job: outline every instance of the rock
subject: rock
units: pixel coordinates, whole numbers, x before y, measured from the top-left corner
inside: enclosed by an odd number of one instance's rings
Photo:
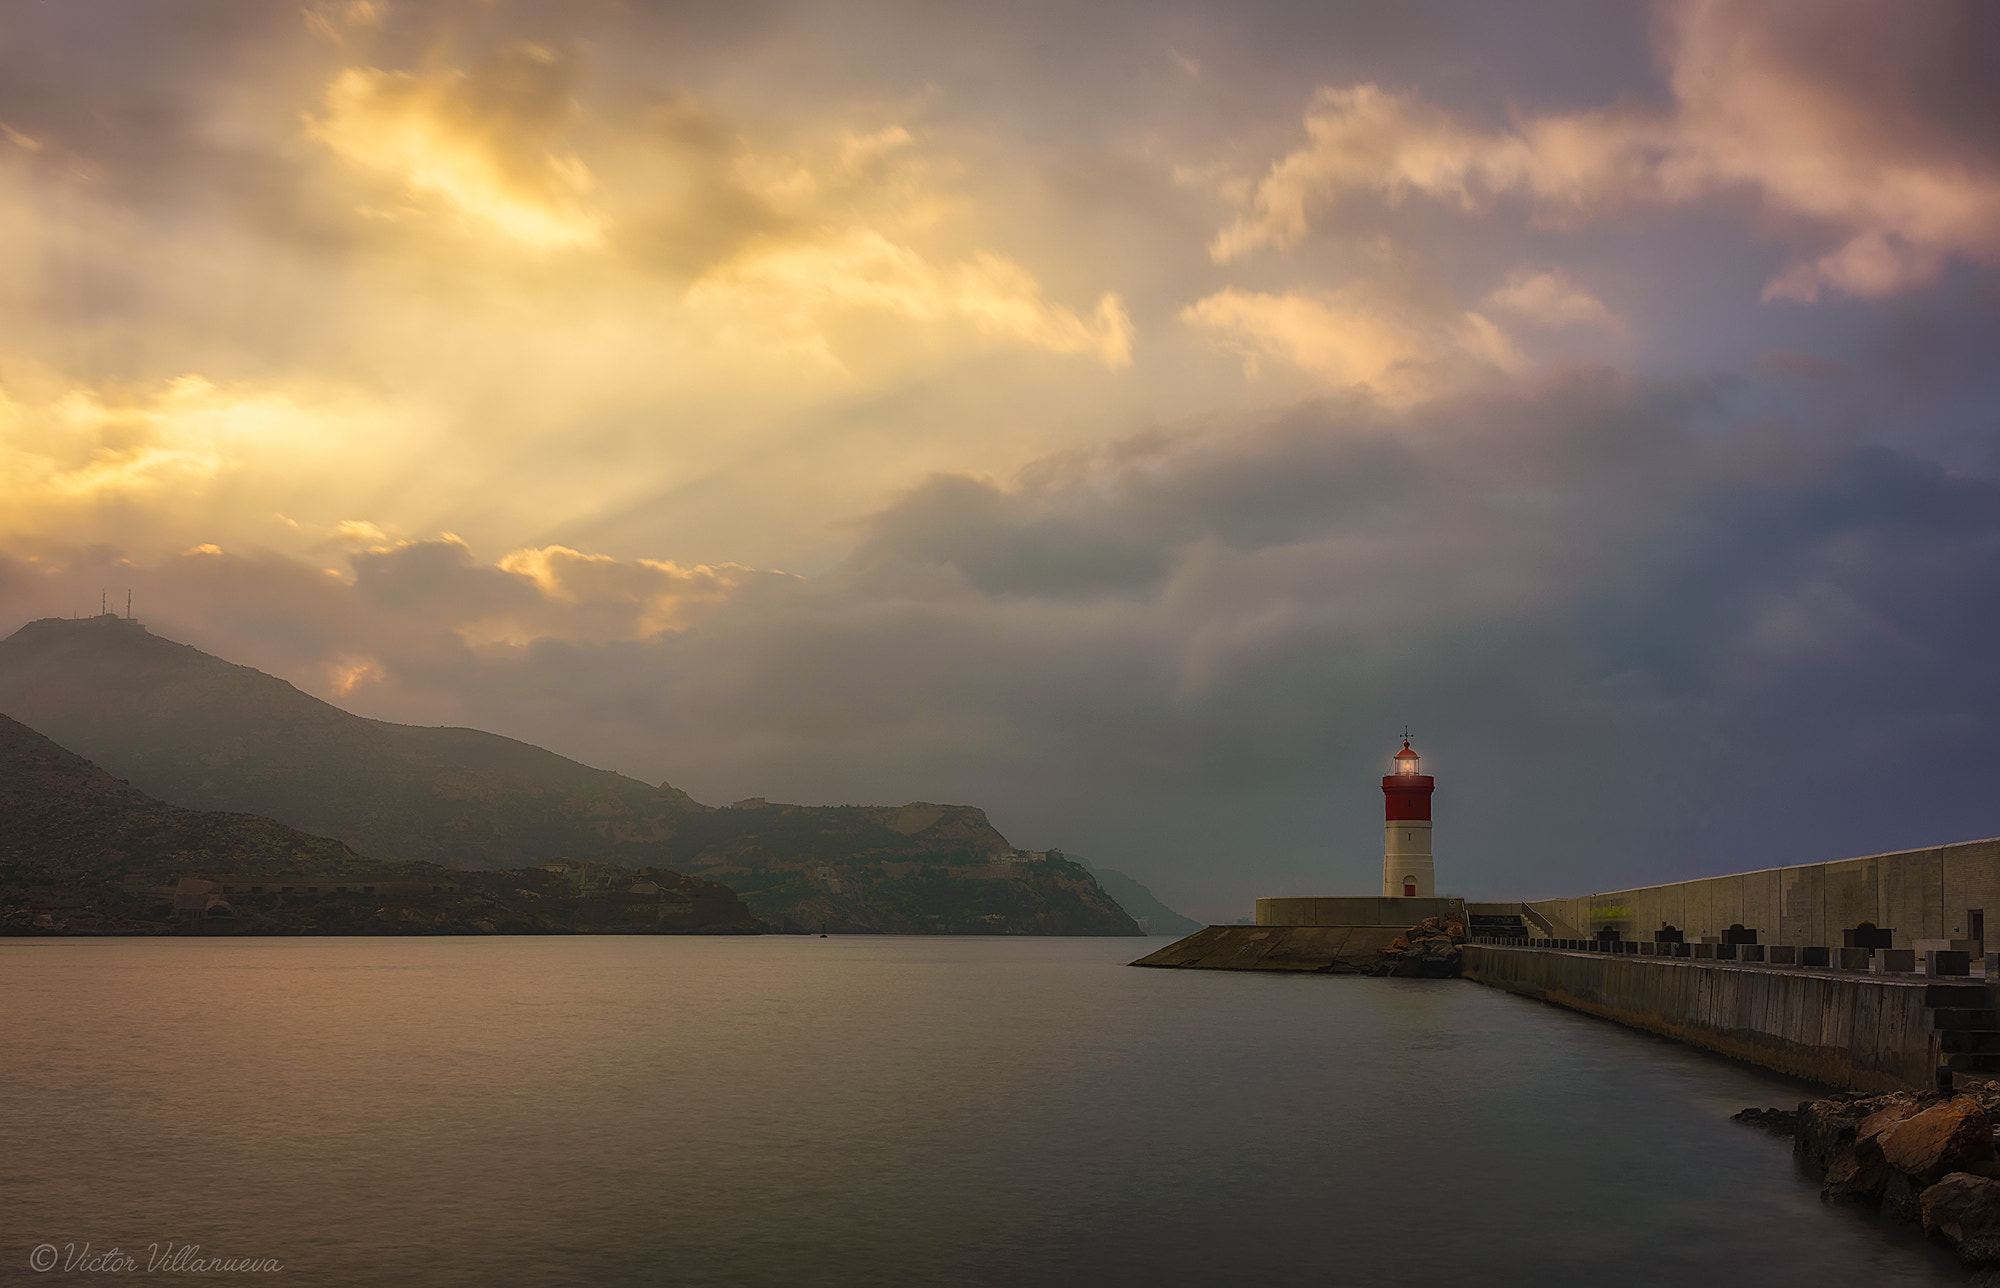
[[[1873,1204],[1880,1200],[1894,1173],[1879,1158],[1863,1159],[1851,1151],[1836,1160],[1827,1170],[1823,1179],[1821,1198],[1829,1202],[1852,1202]]]
[[[1888,1101],[1878,1104],[1873,1098],[1851,1095],[1840,1095],[1802,1103],[1798,1110],[1798,1125],[1795,1137],[1795,1152],[1807,1158],[1824,1173],[1839,1160],[1851,1155],[1859,1124]]]
[[[1732,1116],[1731,1120],[1790,1137],[1796,1134],[1799,1116],[1797,1111],[1774,1108],[1749,1107]]]
[[[1957,1253],[1964,1264],[1972,1266],[2000,1265],[2000,1235],[1985,1234],[1968,1237],[1957,1245]],[[1990,1284],[2000,1284],[2000,1278],[1983,1277],[1975,1283]]]
[[[1920,1189],[1933,1185],[1950,1172],[1985,1171],[1995,1163],[1992,1123],[1977,1101],[1969,1097],[1958,1097],[1895,1122],[1871,1138],[1889,1167],[1915,1181]]]
[[[1955,1171],[1921,1192],[1920,1201],[1921,1220],[1926,1234],[1943,1239],[1955,1248],[1969,1239],[1981,1236],[2000,1236],[2000,1180]]]
[[[1922,1106],[1915,1103],[1891,1105],[1875,1112],[1864,1119],[1857,1125],[1855,1134],[1857,1145],[1860,1141],[1877,1136],[1889,1127],[1920,1112]]]
[[[1911,1222],[1919,1222],[1922,1216],[1920,1189],[1907,1175],[1891,1170],[1882,1191],[1880,1211],[1884,1216]]]

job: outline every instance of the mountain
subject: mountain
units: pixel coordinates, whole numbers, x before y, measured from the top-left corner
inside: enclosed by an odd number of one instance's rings
[[[271,676],[154,635],[129,618],[103,617],[33,621],[0,643],[0,709],[160,799],[187,808],[261,815],[388,862],[430,862],[465,871],[537,867],[560,857],[582,864],[680,870],[727,882],[768,922],[854,931],[1139,934],[1139,927],[1083,868],[1063,858],[1017,851],[974,806],[946,805],[808,807],[751,800],[723,810],[703,806],[667,783],[656,786],[582,764],[522,742],[477,730],[399,725],[357,717]]]
[[[427,862],[380,862],[356,854],[346,846],[254,815],[188,810],[154,799],[16,721],[0,715],[0,933],[457,933],[590,930],[755,931],[758,922],[727,887],[669,872],[592,874],[585,870],[493,872],[467,877]]]
[[[1122,872],[1098,866],[1079,856],[1068,855],[1089,870],[1098,883],[1140,926],[1147,935],[1184,935],[1205,928],[1205,924],[1187,917],[1166,906],[1144,885]]]

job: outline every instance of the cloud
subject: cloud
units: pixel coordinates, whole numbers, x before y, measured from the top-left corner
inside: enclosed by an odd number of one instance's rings
[[[1614,7],[1581,28],[1444,0],[1442,22],[1377,24],[1337,7],[1262,9],[1220,26],[1119,7],[1096,12],[1055,53],[1031,10],[824,13],[813,7],[409,4],[148,8],[81,38],[60,14],[0,47],[0,612],[84,612],[128,584],[149,624],[379,717],[485,726],[718,799],[976,800],[1023,844],[1061,844],[1141,872],[1227,919],[1269,889],[1369,889],[1378,734],[1412,720],[1448,784],[1442,868],[1505,896],[1991,832],[1993,568],[1991,431],[1990,198],[2000,115],[1978,6],[1674,5],[1654,29],[1665,78],[1646,78],[1644,17]],[[1553,848],[1536,822],[1551,765],[1574,779],[1587,847]],[[1932,273],[1954,286],[1886,307],[1768,308],[1755,299],[1917,291]],[[1898,784],[1911,748],[1945,748],[1939,791],[1920,808]],[[1646,377],[1564,364],[1611,351]]]
[[[358,67],[345,70],[327,89],[324,115],[307,119],[307,133],[351,165],[395,181],[407,199],[432,202],[527,246],[547,250],[596,247],[603,242],[603,222],[586,204],[595,183],[589,169],[575,153],[558,150],[558,140],[578,114],[569,90],[575,59],[533,42],[517,42],[493,52],[468,71],[450,70],[425,75]],[[399,212],[391,207],[378,212],[393,219]]]
[[[123,513],[137,528],[156,527],[152,540],[173,545],[187,520],[233,493],[246,477],[339,467],[392,432],[395,417],[361,401],[252,386],[223,387],[197,375],[184,375],[149,388],[76,388],[31,373],[18,393],[0,387],[0,533],[46,535]],[[293,477],[291,487],[315,488],[325,479]]]
[[[1526,363],[1503,332],[1483,315],[1469,311],[1455,318],[1429,318],[1415,308],[1362,289],[1320,294],[1292,291],[1277,295],[1226,288],[1185,307],[1179,318],[1244,359],[1246,374],[1256,376],[1264,359],[1277,358],[1336,386],[1365,388],[1395,403],[1446,392],[1472,367],[1518,372]]]
[[[1088,319],[1044,299],[1039,284],[1017,263],[984,251],[958,263],[940,264],[868,228],[851,228],[819,240],[753,246],[704,275],[686,293],[691,307],[724,319],[732,334],[784,343],[834,366],[840,366],[828,328],[844,314],[877,313],[916,323],[959,323],[982,335],[1057,354],[1089,356],[1114,369],[1130,363],[1132,324],[1117,294],[1105,293]]]
[[[1277,416],[1182,428],[1052,457],[1006,480],[942,474],[871,517],[844,563],[808,578],[531,546],[489,561],[449,536],[356,550],[341,577],[294,558],[209,551],[118,565],[114,551],[17,551],[0,569],[0,607],[17,619],[94,603],[99,586],[136,585],[140,614],[157,629],[276,672],[373,715],[476,724],[718,799],[969,799],[987,806],[1016,839],[1114,856],[1204,899],[1308,878],[1333,888],[1367,879],[1373,759],[1407,719],[1450,782],[1456,871],[1468,892],[1529,893],[1847,853],[1994,830],[1980,784],[1999,762],[2000,693],[1979,649],[2000,625],[2000,496],[1991,480],[1957,476],[1903,454],[1792,438],[1717,435],[1689,390],[1575,371],[1526,388],[1394,409],[1377,402],[1303,404]],[[1551,850],[1535,808],[1559,765],[1586,848]],[[1916,762],[1943,774],[1921,810],[1873,791]],[[1714,820],[1789,819],[1786,835]]]
[[[1810,381],[1832,381],[1849,379],[1855,374],[1854,369],[1848,364],[1808,353],[1786,349],[1774,349],[1759,353],[1752,361],[1752,367],[1761,373],[1787,376]]]
[[[1659,29],[1674,102],[1670,112],[1621,107],[1562,114],[1521,114],[1509,129],[1493,129],[1372,83],[1319,90],[1305,115],[1307,142],[1275,163],[1245,196],[1246,210],[1209,245],[1218,263],[1297,244],[1326,209],[1359,194],[1395,203],[1415,194],[1477,210],[1502,197],[1525,197],[1548,224],[1577,224],[1619,206],[1687,203],[1736,190],[1753,192],[1770,212],[1791,222],[1794,243],[1833,240],[1832,250],[1804,256],[1766,285],[1765,298],[1814,299],[1823,288],[1875,299],[1929,284],[1952,256],[2000,264],[2000,153],[1989,124],[2000,104],[1987,89],[1940,93],[1937,86],[1986,85],[1991,78],[1966,75],[1973,63],[2000,54],[2000,35],[1975,0],[1908,9],[1848,0],[1833,6],[1796,0],[1750,7],[1691,0],[1669,7]]]
[[[1505,282],[1487,297],[1487,307],[1511,313],[1524,320],[1549,329],[1560,329],[1579,326],[1593,327],[1620,334],[1626,331],[1626,323],[1595,296],[1574,282],[1561,269],[1537,270],[1522,268],[1510,273]]]
[[[360,205],[363,215],[395,222],[447,214],[535,251],[623,251],[640,266],[693,276],[683,303],[727,341],[810,355],[829,368],[847,370],[842,333],[858,314],[890,318],[926,328],[955,323],[963,333],[1049,353],[1090,357],[1112,368],[1129,364],[1133,327],[1118,295],[1105,292],[1087,316],[1046,299],[1035,277],[1017,261],[983,247],[954,258],[919,246],[955,216],[954,204],[904,125],[891,123],[870,131],[834,130],[803,138],[791,149],[758,148],[702,104],[684,96],[652,108],[638,127],[613,119],[588,119],[572,95],[578,56],[525,40],[501,47],[466,70],[449,68],[419,73],[348,67],[328,86],[324,113],[307,118],[307,133],[351,166],[395,184],[400,199]],[[621,177],[608,189],[566,138],[587,126]]]
[[[499,645],[518,648],[539,640],[632,640],[688,629],[756,582],[788,578],[736,565],[684,567],[670,561],[617,559],[558,546],[519,549],[491,563],[483,562],[462,539],[446,533],[438,538],[408,541],[356,551],[349,556],[354,593],[373,607],[429,622],[456,635],[468,647]]]

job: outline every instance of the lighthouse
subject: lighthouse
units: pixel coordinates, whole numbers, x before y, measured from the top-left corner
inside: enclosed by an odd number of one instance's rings
[[[1384,897],[1435,897],[1435,885],[1431,841],[1431,797],[1434,790],[1434,777],[1419,773],[1420,756],[1412,750],[1406,734],[1401,750],[1394,755],[1395,772],[1382,778],[1385,801],[1385,852],[1383,874]]]

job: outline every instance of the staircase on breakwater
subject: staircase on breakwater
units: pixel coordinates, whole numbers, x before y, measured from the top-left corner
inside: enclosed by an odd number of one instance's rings
[[[1523,912],[1478,911],[1492,905],[1474,904],[1468,906],[1468,936],[1475,941],[1488,940],[1497,943],[1524,943],[1531,937]]]
[[[1926,1004],[1931,1010],[1944,1072],[1986,1076],[2000,1075],[2000,1014],[1996,1013],[1993,996],[1988,984],[1936,983],[1926,985]]]

